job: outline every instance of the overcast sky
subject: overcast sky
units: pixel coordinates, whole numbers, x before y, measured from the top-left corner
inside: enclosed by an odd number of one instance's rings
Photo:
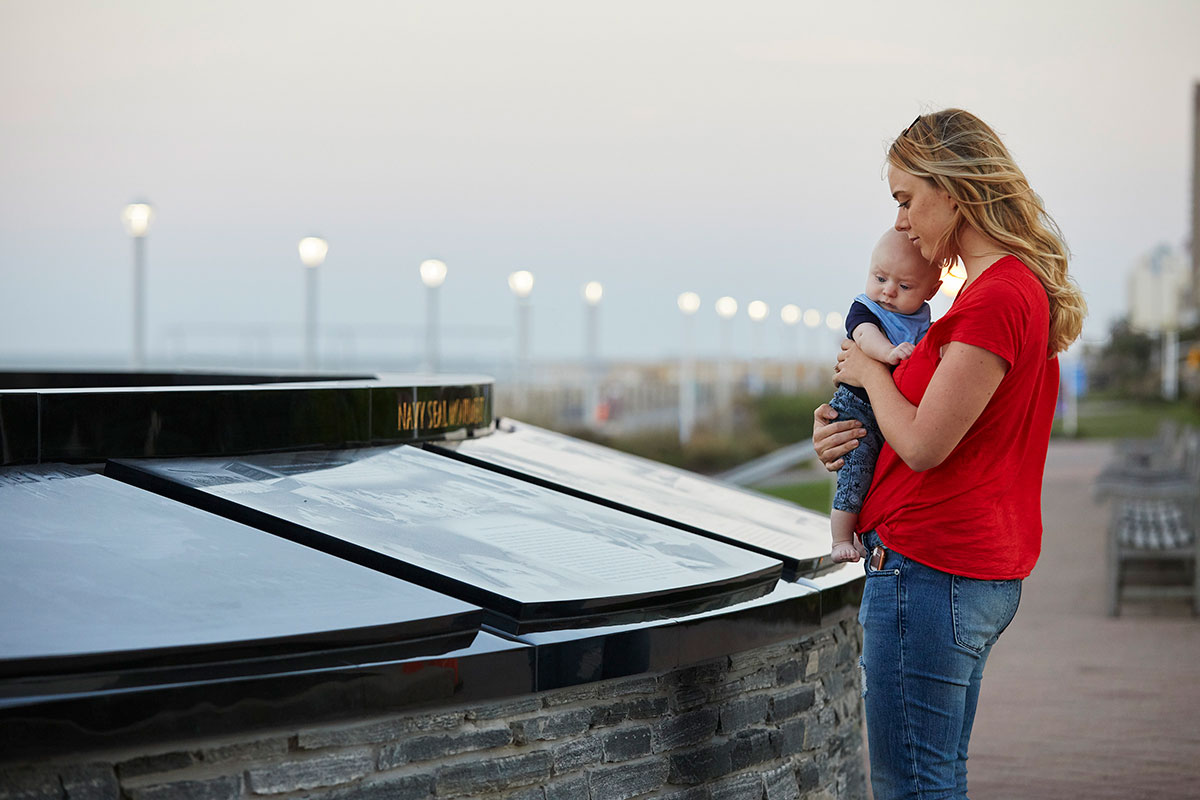
[[[951,105],[972,110],[998,130],[1065,233],[1091,310],[1085,333],[1098,340],[1125,310],[1126,276],[1139,256],[1160,243],[1182,248],[1189,235],[1193,84],[1200,79],[1200,4],[1191,0],[972,3],[767,1],[509,2],[69,2],[0,0],[0,361],[122,359],[131,349],[132,248],[118,217],[124,203],[147,197],[158,213],[147,241],[150,358],[208,345],[237,351],[252,325],[272,330],[276,355],[299,354],[305,287],[295,243],[310,232],[327,237],[331,251],[320,275],[321,325],[355,334],[358,351],[382,349],[390,338],[417,363],[425,300],[417,269],[422,258],[441,257],[450,270],[441,295],[447,359],[475,350],[486,358],[512,357],[514,302],[505,277],[516,268],[533,271],[533,356],[544,360],[583,352],[583,283],[603,282],[601,351],[606,357],[658,358],[679,353],[681,324],[674,298],[689,289],[704,300],[694,326],[701,351],[716,352],[720,336],[712,302],[724,294],[771,305],[764,342],[779,353],[783,303],[842,312],[863,286],[868,252],[895,215],[883,176],[885,145],[919,113]],[[750,320],[741,313],[734,334],[738,351],[750,352]]]

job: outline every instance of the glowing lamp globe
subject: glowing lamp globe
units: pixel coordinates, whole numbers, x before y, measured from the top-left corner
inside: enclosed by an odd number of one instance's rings
[[[298,247],[300,258],[304,266],[310,268],[319,267],[325,259],[329,248],[327,242],[320,237],[310,236],[300,240]]]
[[[441,286],[445,279],[447,274],[447,267],[442,261],[435,259],[429,259],[422,262],[419,268],[421,280],[425,286],[432,289]]]

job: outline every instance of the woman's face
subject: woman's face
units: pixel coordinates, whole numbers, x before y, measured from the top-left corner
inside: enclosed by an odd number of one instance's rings
[[[906,234],[913,245],[919,248],[921,255],[927,260],[932,260],[937,243],[954,222],[954,213],[956,206],[949,194],[930,181],[910,174],[893,165],[889,165],[888,176],[890,190],[899,205],[895,226],[896,230]]]

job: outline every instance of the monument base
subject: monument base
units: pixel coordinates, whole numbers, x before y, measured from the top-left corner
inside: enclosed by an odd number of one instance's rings
[[[428,707],[407,713],[342,720],[338,723],[196,740],[165,741],[135,749],[74,752],[71,757],[0,765],[0,799],[49,796],[130,799],[295,796],[310,798],[467,798],[471,800],[614,800],[618,798],[801,799],[866,797],[857,660],[861,649],[860,630],[849,608],[802,638],[667,670],[478,703]]]

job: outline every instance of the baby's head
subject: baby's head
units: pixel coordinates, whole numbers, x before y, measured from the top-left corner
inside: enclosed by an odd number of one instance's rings
[[[890,311],[902,314],[910,314],[919,310],[923,303],[930,299],[941,285],[940,269],[926,261],[904,233],[897,231],[893,228],[888,230],[880,239],[872,252],[867,284],[865,293],[871,300]]]

